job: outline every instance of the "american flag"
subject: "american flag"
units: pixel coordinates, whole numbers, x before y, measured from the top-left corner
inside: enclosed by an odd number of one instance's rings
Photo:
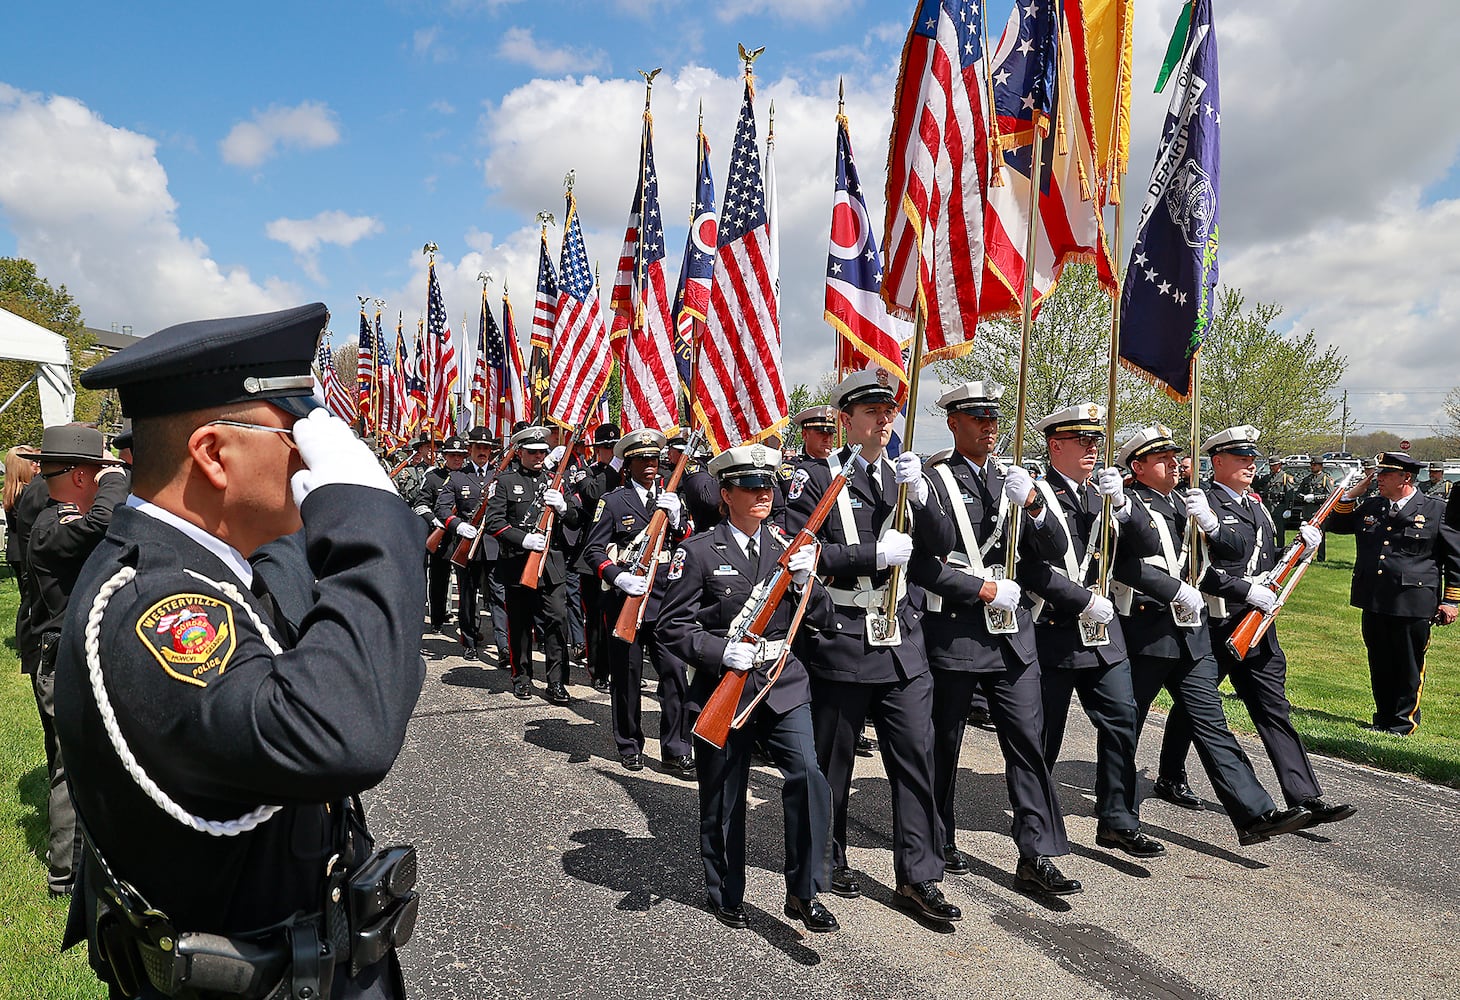
[[[913,320],[921,304],[926,319],[926,363],[967,353],[976,330],[984,251],[984,211],[988,188],[988,142],[982,14],[976,0],[922,0],[905,43],[895,100],[886,191],[886,233],[887,269],[882,288],[883,299],[896,314]]]
[[[330,338],[327,336],[320,341],[317,358],[318,378],[323,390],[327,409],[342,420],[353,424],[358,415],[356,397],[343,385],[334,363]]]
[[[415,408],[416,417],[418,424],[429,420],[429,404],[430,366],[424,338],[424,322],[418,319],[418,327],[415,341],[414,362],[410,368],[407,379],[407,389]]]
[[[1033,288],[1035,306],[1054,289],[1064,265],[1070,260],[1094,259],[1099,279],[1114,292],[1113,268],[1095,195],[1096,164],[1082,21],[1078,4],[1066,4],[1077,29],[1073,35],[1057,4],[1031,0],[1026,5],[1016,4],[995,53],[991,70],[999,146],[1003,147],[1002,183],[991,185],[986,220],[986,263],[979,310],[986,315],[1021,311],[1025,279],[1025,261],[1030,215],[1030,177],[1034,128],[1046,136],[1058,134],[1042,143],[1038,224],[1036,230]]]
[[[364,433],[368,435],[376,429],[376,409],[378,377],[374,338],[364,305],[362,300],[359,321],[356,376],[358,395],[358,412],[362,422]]]
[[[394,354],[395,394],[399,424],[398,428],[399,434],[403,441],[409,439],[417,430],[417,409],[411,390],[411,376],[408,350],[403,336],[402,319],[398,312]]]
[[[860,369],[873,365],[903,375],[901,338],[911,335],[905,323],[890,316],[881,297],[882,273],[881,257],[854,161],[846,116],[838,116],[836,185],[829,239],[824,317],[839,333],[838,379],[845,369]]]
[[[485,283],[482,290],[481,307],[476,354],[470,391],[470,400],[474,411],[480,409],[487,414],[487,423],[491,422],[498,396],[502,352],[499,343],[494,356],[492,340],[500,340],[500,334],[490,313]]]
[[[692,383],[696,340],[695,325],[705,323],[708,306],[717,245],[715,194],[709,159],[709,143],[701,130],[697,138],[697,174],[696,191],[672,314],[675,331],[675,352],[685,410],[687,415],[693,395]]]
[[[455,433],[454,414],[459,376],[452,335],[434,267],[434,259],[428,264],[428,298],[426,322],[427,354],[430,359],[432,380],[430,385],[431,403],[429,412],[433,428],[442,435]]]
[[[504,285],[503,306],[503,334],[506,347],[505,355],[499,436],[505,436],[517,420],[530,420],[532,416],[528,402],[522,356],[517,340],[517,334],[512,307]]]
[[[622,343],[617,355],[621,368],[624,426],[631,428],[652,428],[663,431],[678,425],[677,391],[678,382],[664,270],[665,240],[659,204],[658,183],[652,148],[652,128],[646,116],[642,138],[641,173],[631,209],[611,300],[614,316],[611,336]]]
[[[559,289],[550,356],[550,382],[546,415],[566,427],[580,427],[606,385],[611,372],[613,360],[598,293],[588,261],[575,199],[570,189],[567,195],[564,239],[559,267]]]
[[[781,368],[781,346],[770,256],[770,238],[753,109],[753,87],[747,78],[727,176],[712,288],[696,388],[696,416],[713,450],[718,451],[774,433],[785,420],[786,399]]]
[[[538,275],[530,338],[529,367],[527,373],[527,384],[533,410],[528,418],[536,423],[543,421],[548,394],[550,371],[549,361],[556,315],[559,290],[556,273],[548,250],[545,223],[540,230],[540,251]]]

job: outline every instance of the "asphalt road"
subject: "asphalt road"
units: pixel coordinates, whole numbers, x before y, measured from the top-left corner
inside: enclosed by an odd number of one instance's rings
[[[1143,863],[1094,846],[1093,732],[1077,710],[1056,775],[1074,852],[1060,866],[1085,884],[1085,894],[1056,901],[1030,898],[1013,889],[1014,851],[1001,760],[993,734],[968,730],[960,773],[960,846],[975,858],[973,873],[943,883],[966,917],[952,929],[927,927],[893,906],[888,787],[879,758],[859,760],[852,801],[851,860],[866,875],[860,900],[822,897],[843,925],[839,933],[812,936],[781,915],[784,883],[778,772],[756,767],[751,779],[748,930],[725,929],[705,910],[695,787],[657,768],[657,743],[649,742],[644,772],[622,770],[609,735],[608,696],[574,685],[572,706],[553,706],[511,697],[506,670],[457,658],[454,644],[428,636],[428,677],[405,747],[388,781],[366,797],[373,829],[382,840],[411,840],[421,851],[422,917],[402,958],[412,995],[436,997],[770,998],[829,997],[1120,997],[1135,1000],[1460,996],[1460,925],[1456,913],[1460,792],[1321,758],[1315,761],[1330,799],[1359,804],[1356,818],[1242,849],[1192,755],[1193,785],[1212,807],[1195,814],[1153,799],[1143,807],[1144,829],[1169,845],[1166,857]],[[1160,733],[1152,728],[1141,744],[1147,792]],[[1246,744],[1270,793],[1278,790],[1259,743]],[[644,703],[646,731],[658,732],[652,685]]]

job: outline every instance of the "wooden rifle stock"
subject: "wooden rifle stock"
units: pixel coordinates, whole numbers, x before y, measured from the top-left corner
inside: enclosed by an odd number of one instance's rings
[[[435,554],[439,549],[444,539],[446,529],[442,526],[433,529],[426,540],[426,549],[428,553]]]
[[[835,505],[837,497],[847,480],[847,470],[855,465],[849,459],[830,484],[805,524],[778,560],[776,575],[771,578],[756,613],[743,629],[730,636],[732,641],[758,643],[768,627],[791,583],[791,574],[787,566],[791,555],[805,545],[815,543],[816,534]],[[695,735],[721,749],[725,746],[745,685],[748,672],[726,671],[700,713],[693,730]],[[860,453],[860,446],[853,445],[852,458]],[[788,645],[794,637],[794,629],[784,640]]]
[[[408,455],[403,459],[392,469],[388,473],[389,477],[393,480],[395,476],[399,474],[415,457],[413,453]]]
[[[1272,611],[1267,613],[1254,609],[1244,616],[1227,641],[1228,650],[1239,659],[1243,659],[1266,632],[1311,564],[1311,554],[1305,554],[1305,547],[1300,538],[1286,549],[1275,567],[1262,577],[1262,585],[1280,588],[1278,602]],[[1351,472],[1330,494],[1307,523],[1319,528],[1356,477]]]
[[[459,541],[451,558],[452,564],[465,569],[479,546],[481,538],[480,530],[483,523],[487,507],[487,497],[483,494],[471,522],[478,531],[471,539],[464,538]],[[500,474],[510,463],[518,450],[513,447],[506,450],[503,457],[494,468],[495,473]]]
[[[667,511],[656,508],[645,531],[645,543],[638,559],[628,571],[647,580],[645,594],[626,597],[616,622],[613,635],[628,643],[634,642],[643,617],[645,604],[654,583],[658,562],[668,524]],[[699,443],[702,432],[696,431],[682,451],[671,476],[664,487],[664,492],[673,492],[678,489],[690,455]]]
[[[547,551],[546,545],[543,550],[529,552],[519,584],[533,589],[537,588],[541,574],[542,563]],[[570,433],[564,448],[563,456],[549,488],[561,492],[562,482],[577,439],[578,432],[576,428]],[[545,504],[536,527],[536,532],[544,535],[549,546],[556,512]]]

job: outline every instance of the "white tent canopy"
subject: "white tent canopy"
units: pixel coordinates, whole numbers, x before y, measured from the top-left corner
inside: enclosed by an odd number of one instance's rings
[[[0,359],[32,362],[37,365],[36,374],[0,406],[0,411],[4,410],[34,381],[39,392],[43,427],[70,422],[74,414],[75,395],[70,376],[70,363],[67,341],[64,337],[4,309],[0,309]]]

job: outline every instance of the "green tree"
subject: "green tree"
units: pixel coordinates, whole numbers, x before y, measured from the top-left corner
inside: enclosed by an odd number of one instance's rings
[[[94,339],[86,330],[80,309],[64,285],[55,286],[39,275],[34,264],[22,258],[0,257],[0,307],[66,337],[71,361],[73,386],[76,390],[75,419],[79,421],[97,421],[102,417],[106,394],[82,388],[78,382],[79,374],[95,362]],[[39,444],[42,425],[38,393],[28,387],[0,417],[0,446],[26,442]],[[36,371],[33,364],[16,361],[0,361],[0,403],[7,399]],[[107,415],[111,424],[120,422],[112,412],[114,402]]]

